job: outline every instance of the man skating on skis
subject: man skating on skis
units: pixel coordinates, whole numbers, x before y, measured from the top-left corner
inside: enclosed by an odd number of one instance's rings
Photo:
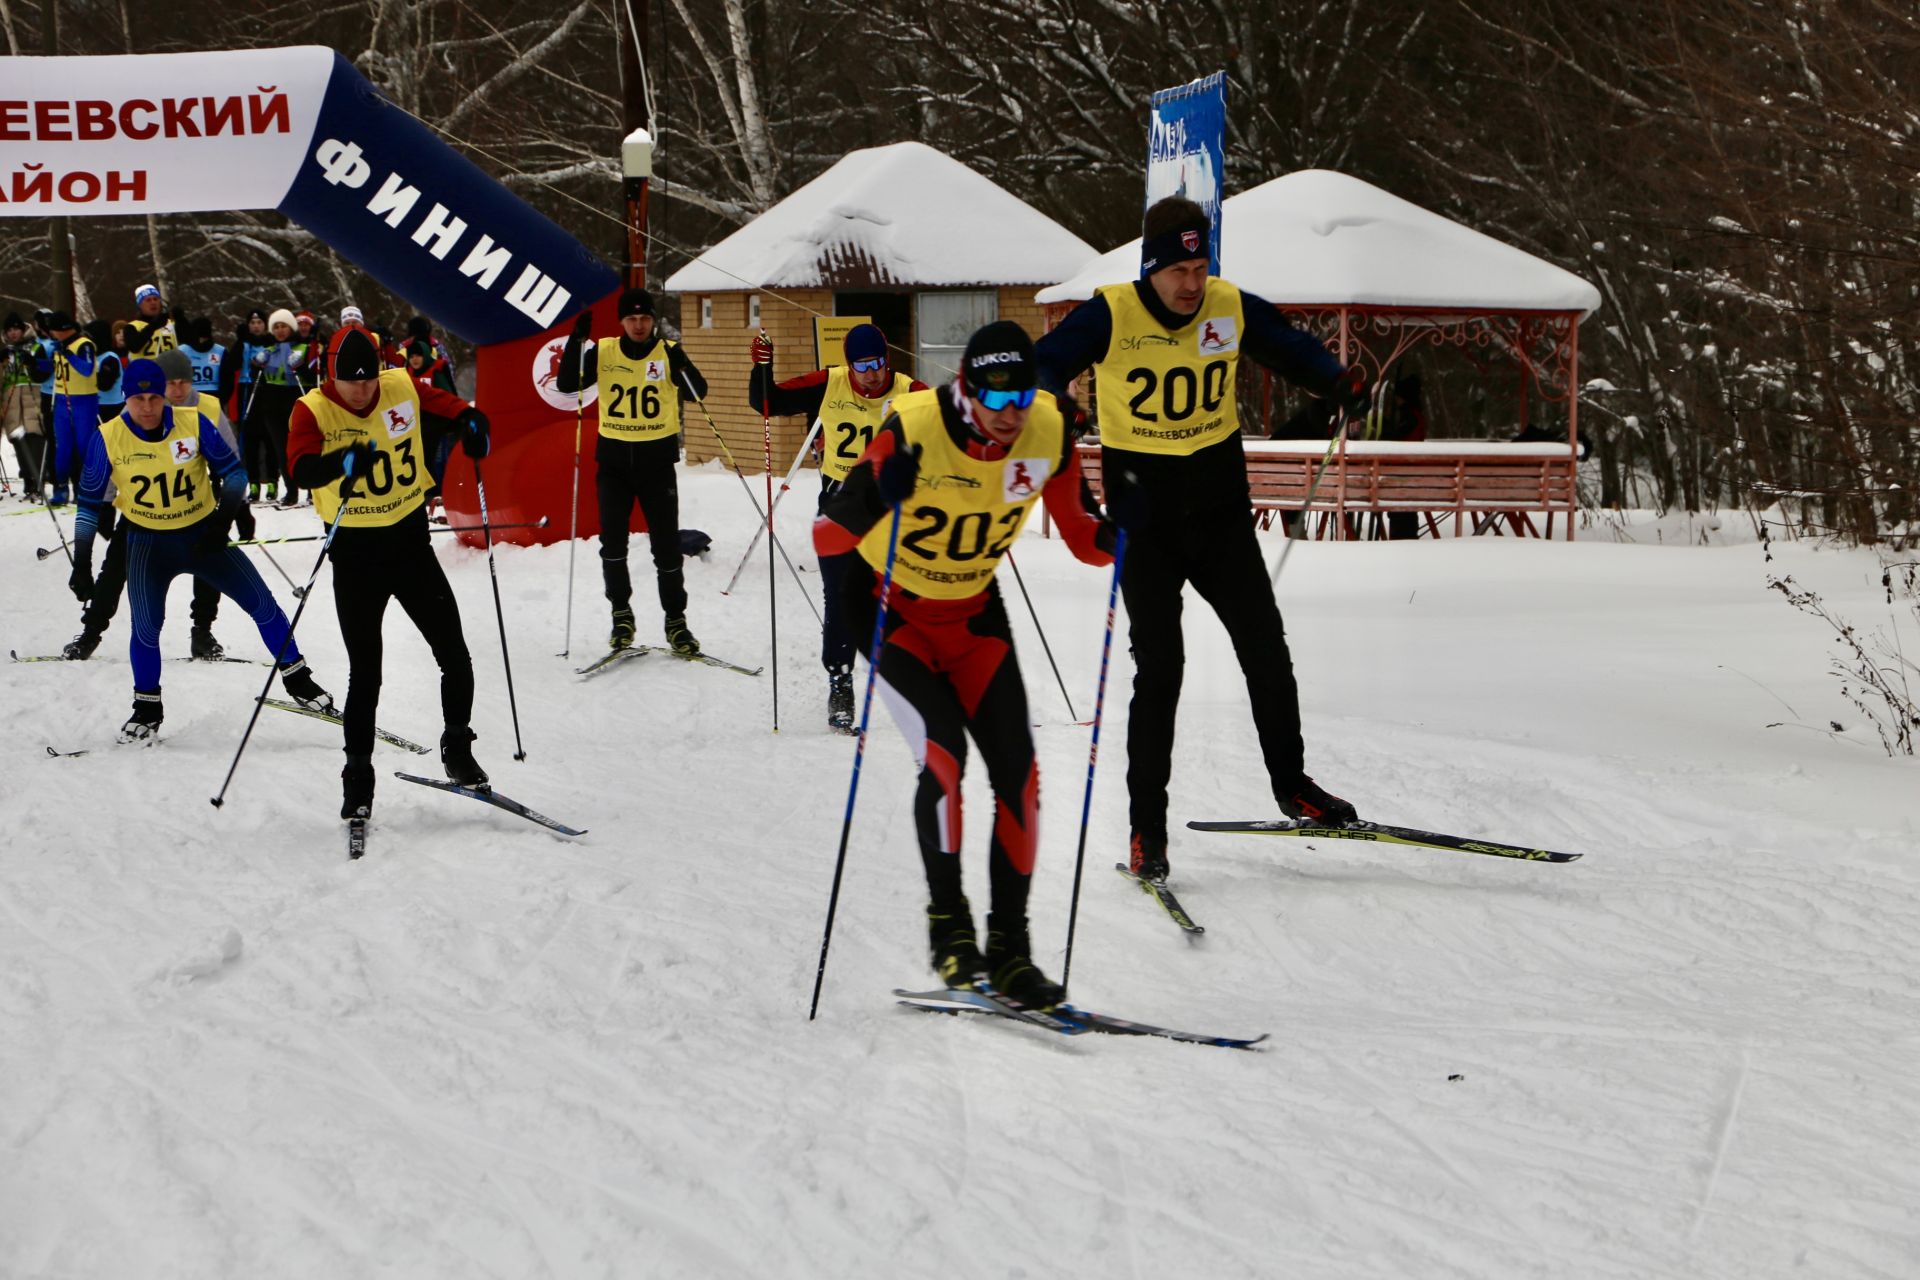
[[[843,339],[845,362],[773,384],[773,344],[763,332],[752,340],[753,370],[749,388],[750,407],[773,416],[804,415],[821,423],[821,489],[817,508],[822,512],[844,483],[856,460],[872,440],[893,399],[909,391],[927,390],[926,384],[891,371],[885,334],[871,323],[854,326]],[[855,724],[852,682],[855,641],[844,627],[841,584],[854,553],[819,557],[823,594],[822,663],[829,676],[828,721],[832,727],[851,733]]]
[[[1112,529],[1083,506],[1083,482],[1061,412],[1052,396],[1036,390],[1032,342],[1017,324],[1002,320],[976,331],[966,347],[958,378],[941,388],[902,395],[815,525],[815,546],[822,556],[857,552],[846,574],[847,618],[853,635],[871,636],[890,540],[892,508],[900,509],[900,527],[877,684],[920,767],[914,819],[930,894],[928,921],[933,966],[949,986],[968,986],[983,975],[999,993],[1025,1008],[1044,1010],[1060,1003],[1065,993],[1033,963],[1026,909],[1038,838],[1038,779],[1027,701],[994,571],[1041,499],[1075,557],[1089,564],[1111,564]],[[961,878],[961,786],[969,735],[980,750],[996,800],[988,866],[991,898],[983,953]]]
[[[629,525],[636,500],[645,518],[667,644],[683,656],[700,652],[686,621],[687,602],[680,542],[677,476],[684,395],[705,398],[708,383],[678,344],[657,335],[653,299],[645,289],[629,288],[618,299],[619,334],[583,351],[593,329],[590,311],[577,318],[563,354],[556,382],[562,394],[575,394],[586,384],[597,384],[599,424],[595,460],[604,590],[612,608],[611,648],[630,647],[636,637],[628,563]]]
[[[1359,368],[1344,369],[1319,341],[1288,324],[1273,305],[1209,274],[1210,222],[1203,208],[1184,197],[1167,197],[1147,210],[1139,281],[1103,287],[1037,344],[1042,385],[1060,391],[1090,366],[1096,370],[1103,481],[1108,510],[1124,512],[1129,536],[1122,581],[1136,670],[1128,730],[1128,782],[1132,829],[1129,865],[1137,876],[1163,881],[1167,874],[1167,790],[1183,665],[1182,588],[1188,581],[1213,609],[1231,638],[1244,675],[1273,795],[1286,816],[1339,824],[1356,819],[1354,805],[1321,789],[1306,773],[1298,693],[1281,619],[1255,533],[1235,400],[1237,363],[1243,352],[1255,362],[1353,411],[1366,404],[1366,378]]]
[[[332,697],[318,685],[290,636],[288,620],[242,550],[227,545],[229,528],[245,504],[246,475],[216,426],[195,409],[170,406],[165,398],[166,378],[158,363],[144,359],[132,362],[126,373],[127,409],[94,432],[86,444],[75,527],[76,575],[91,565],[91,545],[103,521],[108,483],[118,487],[112,504],[130,525],[125,545],[132,619],[131,657],[135,690],[133,714],[122,729],[122,742],[154,737],[162,722],[160,638],[169,583],[182,572],[210,582],[250,614],[268,651],[279,657],[283,684],[291,698],[309,709],[333,713]]]
[[[290,418],[288,452],[294,483],[313,492],[315,513],[329,525],[346,504],[328,554],[334,565],[334,604],[351,666],[344,715],[343,818],[368,817],[375,789],[371,758],[383,667],[383,617],[390,600],[399,604],[427,642],[440,669],[444,728],[440,759],[451,782],[483,789],[490,781],[472,755],[473,669],[454,595],[430,541],[425,492],[439,480],[430,470],[430,460],[446,456],[439,439],[454,431],[470,458],[484,458],[490,443],[487,417],[461,397],[414,381],[404,369],[383,370],[380,349],[368,330],[350,325],[335,332],[326,357],[328,380],[296,402]]]

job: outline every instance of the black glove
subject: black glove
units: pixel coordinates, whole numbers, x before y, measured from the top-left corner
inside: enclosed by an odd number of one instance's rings
[[[877,489],[882,500],[890,507],[898,506],[912,496],[916,487],[919,470],[920,447],[916,445],[911,449],[897,449],[880,462],[877,478]]]
[[[1346,368],[1329,394],[1331,399],[1351,416],[1363,416],[1370,407],[1371,383],[1363,367],[1356,365]]]
[[[1137,534],[1147,521],[1151,510],[1150,500],[1133,473],[1122,471],[1114,479],[1118,481],[1107,486],[1105,497],[1106,515],[1114,523],[1132,535]]]
[[[571,337],[581,342],[586,341],[591,335],[593,324],[593,319],[590,311],[584,311],[576,317],[571,332]]]
[[[234,528],[242,540],[253,540],[257,535],[257,523],[250,507],[242,502],[234,516]]]
[[[89,602],[94,589],[94,574],[86,558],[76,556],[72,572],[69,579],[69,586],[78,601],[84,604]]]
[[[1091,425],[1087,415],[1068,391],[1063,390],[1055,394],[1056,403],[1063,417],[1066,428],[1073,439],[1077,441],[1087,433]]]
[[[230,508],[222,506],[201,521],[198,526],[197,550],[203,554],[216,554],[225,549],[229,537],[231,524],[235,516]]]
[[[342,481],[340,491],[343,499],[351,497],[355,490],[355,481],[371,468],[375,450],[364,441],[357,441],[346,448],[341,455]]]
[[[478,460],[487,457],[490,450],[490,424],[485,414],[477,408],[470,408],[457,419],[456,425],[460,431],[462,447],[469,458]]]

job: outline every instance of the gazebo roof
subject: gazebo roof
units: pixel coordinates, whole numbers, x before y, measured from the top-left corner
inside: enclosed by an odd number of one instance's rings
[[[917,141],[854,151],[667,279],[668,292],[717,292],[761,288],[961,287],[1040,284],[1060,279],[1095,255],[1093,247],[1048,217],[951,157]]]
[[[1355,305],[1483,311],[1577,312],[1584,318],[1601,304],[1597,289],[1573,273],[1348,175],[1326,170],[1305,170],[1279,177],[1222,202],[1222,276],[1273,303],[1290,306]],[[1042,304],[1089,299],[1098,286],[1137,279],[1141,245],[1137,239],[1099,257],[1035,296]]]

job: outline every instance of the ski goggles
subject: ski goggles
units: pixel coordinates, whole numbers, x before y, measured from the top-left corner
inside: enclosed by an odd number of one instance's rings
[[[1033,403],[1038,391],[1032,388],[1021,390],[982,390],[973,392],[974,396],[984,408],[995,412],[1010,408],[1028,409]]]
[[[888,364],[885,356],[863,359],[858,359],[851,362],[851,367],[855,372],[868,373],[880,371],[886,368]]]

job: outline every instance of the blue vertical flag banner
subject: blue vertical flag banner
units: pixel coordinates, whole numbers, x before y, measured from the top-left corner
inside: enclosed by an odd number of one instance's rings
[[[1218,71],[1210,76],[1152,94],[1146,184],[1146,207],[1169,195],[1182,195],[1207,209],[1211,224],[1211,274],[1220,275],[1221,219],[1224,179],[1224,138],[1226,107],[1226,73]]]

